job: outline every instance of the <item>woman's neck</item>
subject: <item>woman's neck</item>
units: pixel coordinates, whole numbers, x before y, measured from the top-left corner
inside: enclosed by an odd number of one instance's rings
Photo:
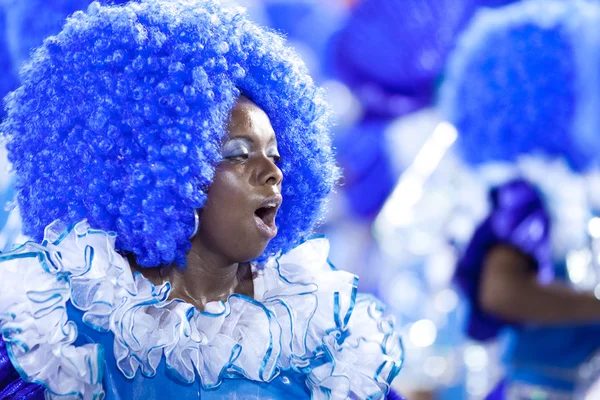
[[[250,297],[254,297],[251,267],[249,263],[231,263],[204,248],[196,242],[187,256],[187,267],[183,268],[174,265],[151,268],[143,268],[138,266],[133,257],[128,258],[133,272],[137,270],[156,285],[169,281],[172,289],[169,297],[184,300],[202,311],[207,303],[217,301],[226,301],[231,294],[238,293]]]

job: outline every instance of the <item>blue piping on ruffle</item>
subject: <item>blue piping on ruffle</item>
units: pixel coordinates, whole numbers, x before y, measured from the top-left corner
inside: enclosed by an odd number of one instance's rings
[[[186,320],[191,321],[195,313],[212,318],[227,317],[231,311],[230,303],[232,299],[238,299],[259,308],[264,312],[269,324],[269,344],[259,368],[259,378],[265,382],[270,382],[282,371],[291,369],[308,375],[307,379],[325,393],[331,395],[330,391],[322,386],[309,375],[312,369],[330,363],[330,376],[341,377],[349,381],[347,376],[333,375],[336,365],[336,360],[325,342],[326,337],[333,337],[337,345],[342,345],[349,334],[348,325],[358,300],[375,302],[374,310],[382,311],[383,307],[372,297],[358,296],[358,278],[354,277],[350,292],[350,304],[346,312],[342,311],[340,292],[334,292],[334,321],[336,328],[329,330],[322,343],[314,352],[308,353],[308,330],[310,322],[305,323],[307,328],[303,330],[301,341],[304,346],[304,354],[300,356],[293,354],[293,345],[297,336],[292,309],[284,298],[311,295],[315,297],[315,304],[307,320],[312,320],[319,306],[317,294],[319,287],[314,283],[298,283],[289,281],[281,272],[280,258],[276,260],[277,273],[282,282],[298,287],[305,287],[307,291],[265,299],[265,304],[282,304],[290,321],[290,367],[284,368],[278,366],[282,353],[282,342],[279,340],[279,352],[272,360],[275,345],[273,335],[276,328],[281,338],[283,328],[274,320],[273,313],[263,304],[249,297],[235,293],[228,297],[227,302],[220,302],[224,310],[219,313],[204,312],[192,307],[186,313]],[[242,376],[250,380],[249,375],[244,369],[233,364],[244,350],[240,344],[233,346],[228,360],[219,373],[215,384],[200,383],[205,390],[214,389],[220,385],[225,378],[238,378]],[[151,298],[125,311],[124,315],[134,312],[140,307],[149,306],[163,308],[178,300],[166,301],[171,290],[170,284],[161,285],[159,290],[148,281],[151,286]],[[95,317],[108,317],[120,304],[115,305],[103,300],[93,301],[85,305],[76,303],[69,292],[74,307],[84,312],[84,316],[97,306],[102,306],[108,313],[91,313]],[[61,269],[53,262],[51,253],[44,250],[40,253],[33,252],[9,256],[0,256],[0,260],[18,258],[37,257],[44,271],[51,272],[46,262],[48,260],[55,272]],[[156,369],[129,350],[125,357],[117,360],[117,366],[127,378],[133,378],[122,368],[121,363],[134,358],[141,366],[141,371],[144,376],[150,377],[156,375]],[[389,385],[400,369],[404,358],[402,344],[400,343],[402,354],[400,364],[386,359],[375,372],[374,381],[380,384],[380,375],[390,362],[394,364],[388,376],[384,379],[388,386],[385,392],[389,391]],[[84,249],[85,265],[84,270],[77,270],[75,275],[69,272],[62,275],[70,283],[71,276],[81,276],[88,272],[94,263],[95,249],[88,244]],[[134,293],[120,284],[121,278],[125,271],[117,265],[113,264],[117,271],[116,286],[123,289],[133,297],[139,294],[137,284],[143,277],[138,271],[134,275]],[[42,310],[37,310],[35,318],[48,310],[55,311],[58,304],[65,301],[63,293],[54,293],[42,300],[33,298],[31,300],[41,303],[57,298],[58,300]],[[89,229],[84,233],[75,232],[77,238],[100,234],[107,238],[114,238],[115,234]],[[184,383],[192,383],[195,379],[195,372],[191,380],[183,378],[183,374],[167,364],[167,370]],[[73,224],[52,243],[59,244],[76,228]],[[69,328],[74,329],[72,322],[65,320],[60,324],[66,336]],[[97,331],[105,332],[105,329],[92,323],[84,317],[84,323]],[[384,336],[384,340],[380,344],[383,354],[387,355],[386,346],[391,333]],[[142,344],[134,334],[135,329],[132,324],[128,332],[138,346]],[[103,352],[99,348],[96,364],[101,367],[103,361]],[[129,344],[117,337],[116,339],[127,349],[131,349]],[[165,345],[151,347],[146,354],[165,347]],[[381,333],[385,333],[383,325],[386,321],[381,321],[377,325]],[[37,293],[39,295],[60,291],[60,288]],[[361,341],[369,341],[364,338],[358,338],[355,346],[349,346],[356,349]],[[377,320],[372,313],[371,307],[367,307],[369,318]],[[120,324],[120,337],[125,337],[124,325]],[[87,359],[88,366],[93,373],[93,359]],[[268,375],[265,369],[270,362],[274,366]],[[326,259],[327,263],[334,272],[336,268]],[[373,394],[373,399],[383,393]],[[58,307],[66,314],[65,307]],[[81,395],[81,393],[70,393],[70,395]],[[57,254],[58,260],[62,259],[61,255]],[[100,370],[100,382],[103,375]],[[178,323],[173,329],[179,328]],[[161,357],[168,355],[164,352]],[[43,243],[50,243],[47,239]],[[61,353],[62,358],[67,357]]]

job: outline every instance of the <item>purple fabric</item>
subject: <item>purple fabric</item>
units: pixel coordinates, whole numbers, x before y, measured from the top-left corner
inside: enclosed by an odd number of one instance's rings
[[[554,278],[554,269],[551,259],[549,235],[550,227],[550,221],[540,196],[530,184],[523,180],[515,180],[492,190],[490,195],[492,204],[492,210],[488,216],[475,232],[463,256],[459,261],[455,275],[456,281],[465,294],[471,305],[470,314],[468,320],[467,332],[469,336],[477,340],[487,340],[495,337],[500,329],[506,325],[516,325],[510,322],[499,319],[484,312],[478,305],[479,291],[479,283],[483,263],[488,252],[493,247],[500,244],[509,245],[519,250],[531,258],[537,272],[538,280],[542,283],[549,283]]]
[[[494,390],[486,396],[485,400],[504,400],[505,398],[505,390],[506,382],[507,381],[503,380],[494,388]]]
[[[391,390],[389,394],[387,395],[386,400],[405,400],[405,398],[401,396],[392,390]]]
[[[43,400],[45,389],[41,386],[36,384],[25,382],[19,375],[13,366],[7,353],[6,344],[1,335],[0,336],[0,399],[7,400]]]
[[[353,89],[363,105],[366,115],[373,117],[399,117],[431,104],[449,52],[453,49],[457,37],[479,6],[494,7],[513,2],[514,0],[361,0],[356,5],[342,27],[331,39],[330,48],[331,68],[338,77]]]

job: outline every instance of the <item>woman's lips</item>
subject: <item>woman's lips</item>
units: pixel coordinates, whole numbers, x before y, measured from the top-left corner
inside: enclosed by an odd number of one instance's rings
[[[275,223],[275,220],[277,213],[282,201],[281,195],[276,195],[265,199],[261,204],[260,207],[255,210],[254,217],[259,232],[268,239],[272,239],[277,235],[278,229]]]
[[[275,218],[270,219],[265,221],[258,216],[254,215],[255,222],[260,233],[265,237],[269,239],[273,239],[278,233],[278,229],[275,223]]]

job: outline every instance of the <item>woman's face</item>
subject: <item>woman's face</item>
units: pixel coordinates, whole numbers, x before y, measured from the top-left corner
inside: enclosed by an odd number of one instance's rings
[[[268,117],[264,111],[246,97],[241,96],[234,107],[228,126],[228,136],[222,145],[222,162],[217,166],[214,178],[208,192],[208,198],[201,214],[200,226],[197,237],[206,246],[232,263],[250,261],[263,253],[269,241],[275,237],[277,233],[275,218],[282,201],[281,191],[282,173],[278,166],[279,156],[275,134]]]

